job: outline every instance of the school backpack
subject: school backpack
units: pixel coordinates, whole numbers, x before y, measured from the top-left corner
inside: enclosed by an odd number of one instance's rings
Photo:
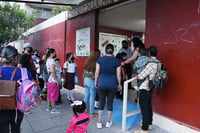
[[[38,95],[38,91],[36,82],[34,82],[28,79],[27,69],[25,68],[21,68],[21,74],[22,78],[19,82],[18,80],[19,85],[17,93],[17,109],[18,109],[22,112],[24,113],[25,112],[30,109],[31,105],[35,102],[37,102],[37,98],[39,94]]]
[[[149,79],[149,75],[148,77],[149,81],[149,85],[148,83],[150,90],[151,90],[155,91],[159,89],[163,88],[163,86],[167,81],[168,75],[168,71],[167,69],[163,69],[163,67],[162,63],[158,62],[153,62],[157,64],[157,70],[155,78],[151,80]]]

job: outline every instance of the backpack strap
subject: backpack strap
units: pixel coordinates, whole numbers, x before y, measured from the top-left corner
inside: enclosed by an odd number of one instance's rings
[[[161,68],[161,63],[158,61],[152,61],[152,60],[147,63],[156,63],[157,65],[157,69],[155,77],[157,77],[158,74],[159,76]],[[149,81],[150,79],[150,75],[149,74],[147,78],[148,78]]]
[[[27,69],[25,68],[21,68],[21,71],[22,81],[28,79]]]
[[[11,79],[12,81],[18,68],[16,67],[12,73]],[[2,76],[2,75],[1,74],[1,76]]]

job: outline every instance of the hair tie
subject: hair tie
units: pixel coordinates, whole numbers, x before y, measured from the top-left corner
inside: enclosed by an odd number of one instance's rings
[[[82,105],[82,101],[75,101],[70,105],[72,106],[76,106],[74,105],[78,106],[76,105]]]

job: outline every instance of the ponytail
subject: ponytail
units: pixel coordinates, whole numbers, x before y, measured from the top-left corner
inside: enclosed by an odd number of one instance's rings
[[[76,116],[77,117],[78,117],[77,110],[77,106],[73,106],[73,112]]]
[[[51,54],[55,52],[55,49],[51,48],[47,51],[46,58],[47,60],[48,58],[48,56],[49,58]]]
[[[73,106],[73,112],[76,116],[77,118],[78,116],[78,114],[83,113],[85,112],[86,108],[86,103],[83,101],[74,101],[74,103],[70,105]]]

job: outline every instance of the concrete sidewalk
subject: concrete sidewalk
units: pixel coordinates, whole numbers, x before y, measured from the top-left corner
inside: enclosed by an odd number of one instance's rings
[[[61,90],[62,101],[63,103],[59,105],[57,105],[57,108],[61,110],[61,114],[51,114],[50,112],[46,112],[47,105],[47,101],[43,101],[41,105],[34,109],[31,109],[32,114],[29,114],[25,115],[21,126],[21,133],[65,133],[66,130],[70,123],[72,116],[72,109],[70,105],[71,103],[67,101],[66,102],[67,92],[66,88]],[[92,119],[91,117],[91,121],[88,126],[88,133],[122,133],[121,128],[113,123],[112,127],[111,128],[107,128],[97,129],[96,125],[97,119],[98,121],[97,117],[93,117]],[[84,95],[80,89],[76,89],[79,87],[75,87],[77,88],[73,91],[74,97],[77,100],[83,100],[84,96]],[[151,133],[167,133],[167,132],[154,126],[152,131],[149,132]],[[125,132],[128,133],[132,133],[134,129],[135,130],[140,128],[137,126],[132,129],[128,131]]]

